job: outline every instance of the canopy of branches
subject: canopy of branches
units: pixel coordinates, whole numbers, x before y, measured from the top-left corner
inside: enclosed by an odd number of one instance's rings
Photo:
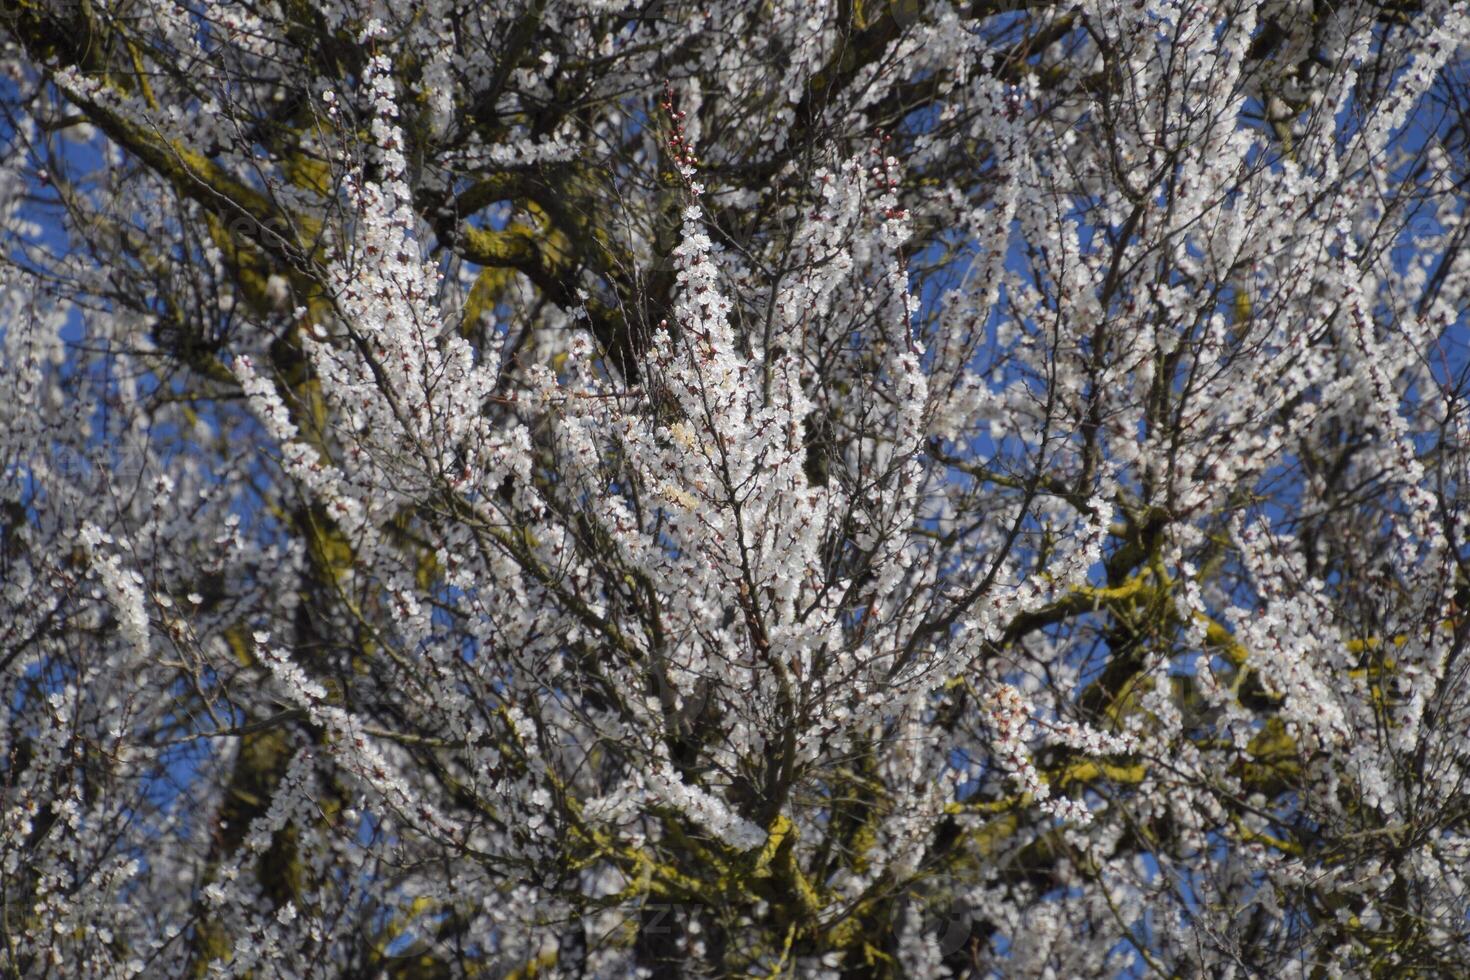
[[[16,977],[1427,977],[1470,975],[1470,488],[1470,215],[1470,18],[1463,4],[1412,0],[505,0],[246,0],[0,0],[0,974]]]

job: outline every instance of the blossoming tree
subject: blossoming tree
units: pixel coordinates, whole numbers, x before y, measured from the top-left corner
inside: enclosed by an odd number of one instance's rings
[[[0,266],[0,971],[9,976],[495,977],[1446,976],[1470,972],[1470,716],[1467,366],[1470,17],[1455,2],[1178,0],[800,2],[3,0]]]

